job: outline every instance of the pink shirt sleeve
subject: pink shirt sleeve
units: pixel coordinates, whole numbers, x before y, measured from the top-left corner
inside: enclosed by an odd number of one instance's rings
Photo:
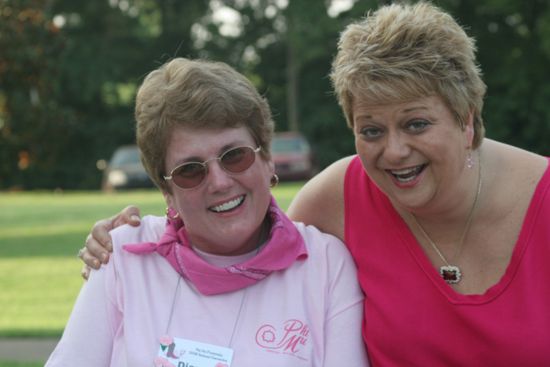
[[[124,256],[113,256],[108,264],[95,271],[91,272],[89,280],[83,285],[76,301],[62,337],[46,364],[46,367],[63,366],[95,367],[102,366],[119,365],[124,362],[124,353],[115,353],[114,349],[118,343],[124,343],[122,330],[124,302],[121,277],[119,273]],[[133,243],[157,239],[163,231],[165,219],[161,217],[145,216],[140,227],[131,227],[127,225],[116,228],[111,234],[114,244]],[[122,250],[116,246],[114,253]]]
[[[116,277],[115,276],[114,261],[110,261],[108,265],[97,271],[92,271],[89,280],[83,285],[63,334],[62,338],[47,362],[46,367],[63,366],[95,367],[109,365],[116,331],[121,322],[121,314],[115,300]],[[90,340],[95,341],[90,344]]]
[[[326,322],[326,330],[325,357],[324,366],[335,366],[339,365],[349,367],[355,366],[358,367],[365,367],[369,366],[364,342],[362,338],[360,324],[361,326],[363,308],[362,303],[351,306]]]
[[[327,366],[365,367],[369,365],[366,349],[361,333],[361,327],[363,319],[363,304],[364,296],[358,283],[356,266],[349,252],[341,240],[333,236],[321,232],[313,226],[306,226],[301,223],[295,223],[305,240],[308,250],[307,271],[300,273],[304,278],[305,287],[302,296],[306,298],[305,303],[310,319],[323,325],[315,325],[311,331],[318,336],[322,334],[322,338],[314,337],[315,342],[324,344],[314,346],[314,350],[323,350],[322,357],[313,365]]]
[[[329,305],[325,321],[326,338],[325,343],[325,357],[324,366],[332,366],[361,367],[369,366],[366,350],[361,333],[361,326],[363,319],[363,294],[358,284],[355,265],[348,251],[340,240],[334,238],[328,249],[327,259],[330,263],[329,268],[329,282],[328,293]]]

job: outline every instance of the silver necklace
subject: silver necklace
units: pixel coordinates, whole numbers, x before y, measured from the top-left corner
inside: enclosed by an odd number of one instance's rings
[[[445,264],[439,268],[439,272],[442,278],[449,284],[455,284],[460,282],[462,278],[462,270],[456,265],[451,265],[439,249],[435,243],[420,224],[412,212],[411,216],[414,222],[428,242],[443,262]],[[479,167],[478,172],[478,181],[476,194],[460,239],[454,258],[459,255],[462,248],[464,240],[469,229],[482,187],[481,157],[478,152],[478,163]]]
[[[232,346],[235,333],[238,324],[242,313],[243,307],[246,301],[248,287],[243,290],[243,294],[241,298],[239,307],[237,315],[232,329],[230,338],[227,345],[228,347]],[[165,330],[165,335],[169,335],[169,332],[176,303],[176,301],[182,277],[179,275],[177,283],[172,302],[168,320]]]

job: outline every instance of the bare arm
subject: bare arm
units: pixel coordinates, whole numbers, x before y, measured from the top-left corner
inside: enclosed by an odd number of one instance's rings
[[[287,212],[291,219],[315,226],[324,232],[329,233],[339,238],[344,241],[344,183],[345,173],[350,162],[353,157],[346,157],[334,163],[325,169],[307,183],[303,187],[294,198]]]
[[[79,252],[79,256],[85,264],[80,272],[84,279],[88,279],[90,268],[98,269],[102,263],[105,264],[109,261],[109,253],[112,252],[112,245],[109,231],[123,224],[129,224],[137,227],[140,223],[140,214],[139,209],[135,206],[128,206],[119,213],[109,218],[100,220],[94,224],[90,234],[86,237],[85,246]]]

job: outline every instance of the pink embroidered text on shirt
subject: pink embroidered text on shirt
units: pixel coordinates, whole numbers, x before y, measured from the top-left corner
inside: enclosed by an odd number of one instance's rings
[[[298,354],[301,350],[303,346],[307,344],[310,331],[308,325],[301,321],[296,319],[289,319],[284,322],[282,328],[277,329],[277,328],[269,324],[265,324],[260,327],[256,333],[256,342],[258,346],[265,349],[291,355],[303,360],[308,360]]]

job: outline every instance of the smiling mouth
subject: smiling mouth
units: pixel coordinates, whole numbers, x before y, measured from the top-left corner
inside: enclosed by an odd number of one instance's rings
[[[224,203],[219,205],[208,208],[208,210],[218,213],[221,213],[230,211],[240,206],[244,201],[245,197],[244,195],[237,198]]]
[[[424,164],[413,167],[399,170],[387,170],[387,172],[391,174],[398,182],[403,183],[407,183],[413,181],[424,169],[427,165],[428,164]]]

